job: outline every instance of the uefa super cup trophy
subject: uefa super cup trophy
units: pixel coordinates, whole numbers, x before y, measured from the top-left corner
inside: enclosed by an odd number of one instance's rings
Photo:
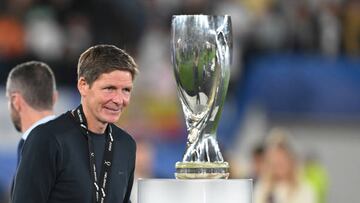
[[[188,134],[186,151],[181,162],[176,162],[176,171],[175,175],[177,179],[228,178],[229,174],[229,164],[225,162],[219,148],[216,138],[216,132],[227,91],[229,81],[232,52],[232,41],[231,20],[230,16],[186,15],[175,15],[172,19],[171,51],[178,93],[185,116]]]

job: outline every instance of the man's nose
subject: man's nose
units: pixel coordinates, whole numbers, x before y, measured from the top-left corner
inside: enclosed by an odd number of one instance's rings
[[[122,97],[121,92],[117,92],[113,95],[112,100],[113,102],[120,105],[124,102],[123,101]]]
[[[113,101],[113,102],[119,105],[127,105],[129,102],[129,96],[124,94],[121,92],[117,92],[115,96],[114,94]]]

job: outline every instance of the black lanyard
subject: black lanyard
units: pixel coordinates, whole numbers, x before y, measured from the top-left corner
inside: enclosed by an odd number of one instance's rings
[[[103,164],[101,169],[100,178],[100,182],[99,182],[96,171],[97,171],[95,160],[95,153],[93,144],[92,139],[89,134],[89,129],[88,131],[86,119],[83,112],[82,105],[81,105],[71,112],[72,113],[81,126],[81,130],[85,137],[87,138],[89,154],[90,172],[95,189],[94,196],[94,201],[97,203],[104,203],[106,198],[108,178],[110,177],[111,172],[111,168],[113,157],[113,142],[112,129],[109,123],[106,130],[107,132],[105,149],[104,150]]]

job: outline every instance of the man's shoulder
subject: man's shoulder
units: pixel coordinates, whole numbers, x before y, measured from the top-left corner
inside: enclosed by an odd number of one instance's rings
[[[114,139],[118,140],[122,142],[126,142],[126,143],[131,145],[132,146],[136,147],[136,143],[132,136],[127,132],[121,128],[115,125],[116,124],[111,124],[112,129],[113,131]]]
[[[69,117],[70,113],[69,111],[67,112],[66,112],[51,120],[41,125],[44,127],[52,128],[57,126],[66,124],[71,122],[70,115]]]
[[[66,131],[70,127],[71,123],[71,119],[69,115],[70,112],[65,112],[57,117],[45,123],[39,125],[32,130],[30,134],[46,134],[46,136],[59,134],[58,133]]]
[[[26,138],[26,143],[32,143],[29,145],[33,145],[38,147],[42,147],[45,145],[50,145],[55,146],[50,143],[57,143],[57,139],[56,136],[57,132],[61,132],[62,131],[59,129],[64,129],[64,127],[60,128],[58,123],[62,123],[66,116],[66,113],[63,114],[45,123],[39,125],[32,129],[27,139]]]

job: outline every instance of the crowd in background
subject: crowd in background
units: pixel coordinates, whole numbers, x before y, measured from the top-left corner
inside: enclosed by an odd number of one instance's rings
[[[44,60],[50,63],[57,74],[59,83],[65,85],[76,80],[72,70],[79,53],[91,45],[101,43],[109,43],[114,44],[127,50],[145,63],[156,59],[156,64],[160,65],[169,60],[168,49],[162,51],[161,46],[168,47],[168,38],[170,29],[171,15],[178,14],[228,14],[232,16],[235,54],[235,59],[239,60],[249,51],[276,51],[318,53],[333,56],[344,53],[356,56],[360,51],[359,39],[360,31],[360,25],[359,2],[355,0],[228,0],[221,1],[205,0],[172,0],[168,1],[158,0],[115,0],[99,1],[67,0],[63,1],[55,0],[0,0],[0,52],[1,82],[9,70],[9,66],[26,59],[37,59]],[[241,61],[233,61],[238,69],[241,65]]]
[[[138,140],[138,150],[137,177],[158,177],[151,164],[156,164],[152,156],[155,152],[151,142],[162,140],[183,140],[185,132],[183,120],[178,103],[170,58],[170,36],[171,16],[178,14],[228,14],[232,16],[234,47],[234,58],[228,96],[236,95],[236,88],[242,88],[247,71],[246,60],[254,54],[271,52],[313,54],[333,58],[344,55],[356,58],[360,53],[360,2],[356,0],[227,0],[220,1],[212,0],[107,0],[103,1],[65,0],[0,0],[0,85],[4,85],[8,73],[16,64],[29,60],[43,60],[53,68],[59,86],[74,86],[76,79],[75,67],[80,53],[94,44],[114,44],[134,55],[140,67],[140,75],[136,82],[132,105],[121,122]],[[310,158],[300,161],[289,145],[286,136],[276,136],[273,140],[269,139],[254,150],[254,166],[250,172],[233,177],[253,177],[255,181],[255,203],[279,203],[283,202],[320,203],[326,202],[327,180],[326,172],[314,159]],[[285,133],[277,128],[272,134]]]

